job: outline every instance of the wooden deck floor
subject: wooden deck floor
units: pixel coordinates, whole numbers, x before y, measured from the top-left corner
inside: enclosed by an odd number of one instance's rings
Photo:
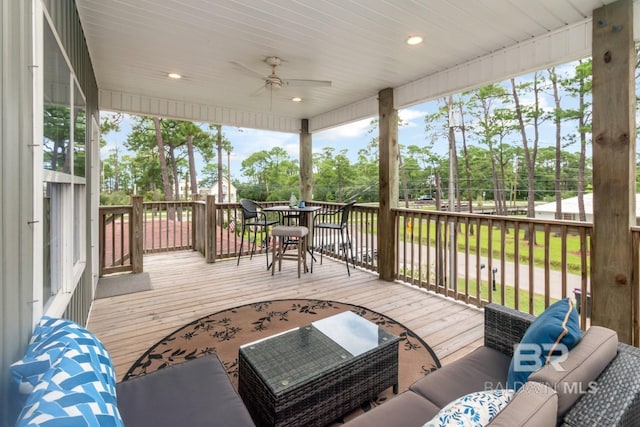
[[[374,273],[356,269],[348,278],[345,265],[325,258],[323,265],[314,264],[314,272],[298,279],[294,261],[284,262],[282,271],[273,276],[267,271],[264,255],[254,256],[253,260],[244,257],[237,267],[235,259],[207,264],[198,252],[181,251],[144,256],[144,270],[150,274],[152,290],[96,300],[91,309],[87,327],[101,339],[111,354],[119,380],[139,356],[156,342],[186,323],[215,312],[248,303],[272,299],[301,298],[325,299],[360,305],[384,314],[402,323],[419,335],[431,346],[444,365],[482,345],[483,333],[483,314],[481,310],[404,284],[381,281]]]

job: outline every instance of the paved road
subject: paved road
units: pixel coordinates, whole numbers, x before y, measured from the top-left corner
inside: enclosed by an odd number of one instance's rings
[[[492,259],[492,268],[498,268],[495,276],[497,286],[503,283],[509,286],[516,286],[516,270],[518,274],[518,284],[520,289],[528,290],[530,281],[530,271],[528,263],[519,263],[517,271],[515,262],[505,261],[503,265],[499,259]],[[477,263],[484,264],[486,269],[481,269],[480,276],[482,280],[491,282],[492,278],[487,257],[480,257],[477,262],[475,254],[469,254],[469,280],[476,280]],[[562,298],[562,286],[563,282],[562,273],[556,270],[549,270],[549,283],[550,297],[558,299]],[[535,293],[544,294],[546,278],[544,268],[534,266],[532,280]],[[573,296],[573,288],[581,288],[581,275],[566,273],[566,296]],[[435,271],[435,263],[436,259],[435,248],[422,245],[422,263],[426,263],[427,255],[427,249],[431,251],[430,259],[432,271]],[[457,259],[457,274],[459,278],[464,278],[466,261],[464,252],[458,252]],[[398,254],[401,266],[404,262],[404,252],[399,245]],[[413,244],[414,257],[418,257],[419,245]],[[406,251],[408,258],[412,255],[410,245]],[[446,259],[447,268],[446,275],[449,276],[449,258]],[[378,247],[376,243],[374,237],[374,246]],[[449,256],[448,251],[445,256]]]

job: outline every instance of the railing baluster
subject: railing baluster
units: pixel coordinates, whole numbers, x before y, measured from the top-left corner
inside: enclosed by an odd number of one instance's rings
[[[544,282],[544,308],[548,307],[550,304],[550,291],[551,293],[550,284],[550,252],[551,243],[550,239],[551,235],[550,225],[545,223],[544,228]],[[529,296],[534,300],[533,299],[533,295]]]
[[[536,231],[533,223],[529,223],[528,226],[529,240],[528,244],[529,250],[528,264],[529,268],[528,282],[528,293],[529,313],[534,314],[534,302],[533,298],[534,292],[534,271],[535,266],[534,259],[534,254],[536,239]]]
[[[520,282],[519,278],[520,252],[520,223],[515,221],[513,233],[514,237],[514,285],[515,289],[514,298],[514,307],[518,310],[520,310]]]

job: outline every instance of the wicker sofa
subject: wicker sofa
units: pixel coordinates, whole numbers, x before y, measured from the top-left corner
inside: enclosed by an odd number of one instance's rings
[[[70,321],[44,316],[36,328],[24,357],[11,366],[14,409],[17,418],[16,427],[57,425],[66,427],[83,426],[117,427],[176,426],[220,426],[224,427],[255,426],[245,406],[229,379],[225,368],[216,355],[210,355],[171,366],[117,384],[111,359],[106,349],[96,337],[84,328]]]
[[[528,381],[490,423],[491,426],[548,426],[559,425],[566,427],[640,425],[640,349],[619,343],[615,332],[605,328],[593,326],[587,331],[578,345],[570,351],[561,371],[547,366],[531,374]],[[507,373],[514,349],[535,317],[495,304],[489,304],[485,309],[485,344],[462,358],[430,374],[416,382],[404,393],[347,423],[349,427],[368,426],[421,426],[436,416],[447,403],[467,394],[488,389],[502,388],[506,385]]]

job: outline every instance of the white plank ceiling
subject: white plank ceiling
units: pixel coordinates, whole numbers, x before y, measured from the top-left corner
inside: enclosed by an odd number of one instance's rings
[[[377,114],[376,93],[385,88],[395,88],[396,107],[403,107],[449,93],[590,55],[592,10],[612,2],[608,0],[212,0],[76,0],[101,94],[101,108],[292,132],[298,132],[300,119],[310,118],[313,131]],[[267,56],[279,56],[282,60],[275,73],[283,79],[331,80],[331,87],[290,87],[258,93],[271,69],[265,62]],[[424,44],[409,47],[404,41],[411,33],[424,36]],[[166,76],[171,72],[182,74],[182,80],[172,80]],[[239,67],[234,62],[255,71],[255,76]],[[293,96],[303,97],[302,103],[291,102]]]

